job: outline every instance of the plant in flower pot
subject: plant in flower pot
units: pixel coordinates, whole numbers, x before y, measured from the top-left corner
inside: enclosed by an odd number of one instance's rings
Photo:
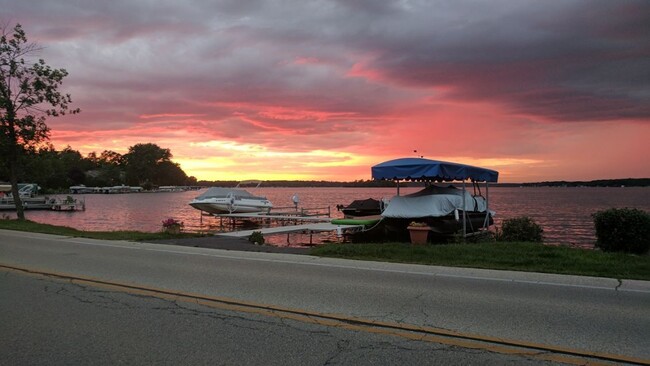
[[[174,234],[179,234],[181,231],[183,226],[184,226],[183,222],[178,221],[172,218],[168,218],[168,219],[162,221],[163,231],[167,233]]]
[[[411,242],[413,244],[426,244],[428,239],[428,235],[431,229],[426,223],[418,222],[411,222],[407,228],[409,231]]]

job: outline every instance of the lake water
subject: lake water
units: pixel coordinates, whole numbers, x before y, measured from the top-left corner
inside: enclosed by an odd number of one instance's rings
[[[498,226],[503,219],[524,216],[529,216],[542,226],[546,243],[588,247],[592,247],[595,241],[595,232],[591,215],[600,210],[616,207],[638,208],[650,212],[650,187],[601,188],[591,187],[491,187],[489,191],[490,209],[496,211],[495,221]],[[161,230],[161,220],[171,217],[184,222],[187,231],[219,231],[219,219],[202,216],[187,203],[203,191],[191,191],[177,193],[153,193],[76,195],[75,197],[85,199],[87,210],[78,212],[26,211],[26,217],[33,221],[57,225],[64,225],[84,230],[133,230],[154,232]],[[332,217],[343,217],[335,208],[337,204],[347,204],[356,199],[374,198],[378,199],[391,197],[396,193],[394,188],[260,188],[249,191],[269,198],[276,206],[292,206],[291,197],[296,193],[300,198],[300,207],[316,208],[331,206]],[[309,242],[309,236],[297,235],[289,240],[291,245]],[[287,245],[285,235],[270,241],[277,245]],[[402,194],[414,192],[420,188],[402,188]],[[0,215],[16,216],[11,212],[0,212]]]

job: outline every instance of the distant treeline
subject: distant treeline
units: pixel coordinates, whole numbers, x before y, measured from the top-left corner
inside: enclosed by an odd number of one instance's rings
[[[650,178],[626,178],[622,179],[611,179],[587,181],[549,181],[534,183],[524,183],[520,186],[542,186],[565,187],[579,187],[583,186],[590,187],[619,187],[623,186],[628,187],[645,187],[650,186]]]
[[[168,185],[190,185],[232,187],[237,185],[239,181],[199,181],[194,177],[188,177],[178,164],[173,162],[171,151],[151,143],[132,145],[124,155],[107,149],[99,154],[92,152],[85,156],[69,147],[57,152],[51,145],[36,149],[28,150],[20,158],[20,169],[18,176],[20,182],[36,183],[47,191],[54,192],[67,191],[70,186],[83,184],[87,186],[115,186],[119,185],[140,186],[146,189]],[[547,186],[576,187],[580,186],[597,187],[624,187],[650,186],[650,178],[627,178],[587,181],[551,181],[531,183],[497,183],[490,186],[522,186],[526,187]],[[316,180],[303,181],[283,180],[263,181],[263,187],[396,187],[395,182],[388,180],[358,180],[347,182]],[[0,182],[9,180],[9,172],[7,167],[0,165]],[[410,186],[414,187],[423,186],[423,182],[400,182],[400,186],[406,187]]]
[[[619,187],[623,186],[627,187],[650,186],[650,178],[627,178],[623,179],[617,179],[586,181],[550,181],[530,183],[502,183],[490,184],[490,186],[505,187],[539,187],[543,186],[564,187],[578,187],[582,186],[593,187]],[[395,182],[388,180],[358,180],[350,182],[326,181],[298,181],[276,180],[262,182],[262,187],[396,187]],[[212,181],[200,180],[197,185],[204,186],[235,187],[239,182],[237,181]],[[420,182],[400,182],[400,186],[406,187],[411,186],[417,187],[424,184]],[[450,183],[439,183],[442,184],[452,184]]]
[[[67,191],[70,186],[83,184],[90,187],[99,186],[117,186],[121,185],[138,186],[149,189],[159,186],[174,185],[196,185],[196,178],[190,177],[181,169],[179,164],[175,163],[171,160],[172,155],[169,149],[162,148],[154,144],[149,143],[132,145],[126,154],[121,154],[107,149],[99,154],[92,152],[84,157],[80,152],[68,147],[60,151],[55,150],[51,145],[27,151],[20,158],[20,170],[18,174],[19,182],[38,184],[46,192],[58,192]],[[0,181],[9,181],[9,172],[7,168],[0,165]]]

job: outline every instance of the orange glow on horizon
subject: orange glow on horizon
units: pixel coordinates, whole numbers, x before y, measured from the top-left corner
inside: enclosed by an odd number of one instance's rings
[[[106,132],[106,138],[100,142],[84,132],[52,130],[52,143],[60,149],[68,145],[84,154],[109,150],[123,154],[133,145],[152,141],[161,147],[170,149],[173,155],[173,161],[179,163],[188,176],[194,176],[199,180],[234,180],[251,179],[274,180],[316,180],[349,181],[371,179],[370,167],[383,161],[408,156],[416,156],[412,152],[415,147],[427,159],[457,162],[500,171],[500,182],[520,183],[553,180],[587,180],[632,177],[646,177],[650,175],[649,170],[636,174],[625,174],[625,164],[611,165],[610,171],[599,168],[607,161],[625,158],[640,164],[642,154],[647,148],[636,128],[620,129],[616,132],[596,130],[583,137],[587,146],[591,146],[591,141],[607,141],[613,138],[627,141],[627,146],[638,151],[637,155],[603,151],[575,150],[576,137],[566,140],[571,144],[564,144],[554,125],[550,125],[550,135],[556,145],[561,143],[556,154],[535,153],[518,157],[486,157],[443,153],[431,154],[429,145],[451,150],[458,144],[455,140],[427,140],[426,136],[401,127],[392,125],[375,144],[353,146],[347,149],[302,149],[298,151],[282,147],[278,148],[261,143],[246,143],[233,140],[205,140],[190,128],[186,129],[151,131],[138,127],[129,128],[121,133]],[[575,157],[591,161],[589,165],[576,166],[569,158]],[[508,148],[508,142],[483,136],[491,143],[495,141]],[[471,145],[480,145],[480,139],[468,139]],[[643,126],[642,130],[650,131],[649,127]],[[105,134],[100,132],[91,134],[96,136]],[[412,145],[407,141],[420,141]],[[323,142],[333,142],[324,137]],[[489,134],[489,126],[483,132]],[[398,151],[406,142],[407,146]],[[298,136],[297,141],[305,138]],[[435,133],[442,133],[440,128]]]
[[[85,154],[110,150],[123,154],[137,143],[153,143],[170,151],[187,174],[202,180],[251,178],[255,179],[351,181],[370,178],[370,167],[387,160],[416,155],[499,170],[501,182],[573,181],[650,177],[650,143],[650,89],[647,83],[647,29],[638,26],[649,8],[646,2],[559,2],[543,7],[539,2],[467,4],[460,2],[395,2],[365,1],[328,3],[290,2],[252,8],[243,1],[211,4],[198,2],[203,12],[189,11],[182,2],[168,2],[164,8],[148,2],[54,2],[4,1],[2,18],[19,20],[30,41],[43,44],[34,58],[41,58],[53,68],[64,68],[68,73],[59,91],[72,97],[71,108],[80,108],[82,113],[47,119],[54,148],[70,147]],[[280,21],[288,13],[297,21]],[[588,14],[577,21],[571,14]]]

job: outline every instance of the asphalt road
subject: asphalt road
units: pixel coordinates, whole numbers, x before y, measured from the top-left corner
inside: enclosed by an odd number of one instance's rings
[[[139,243],[90,240],[0,230],[0,264],[151,287],[303,310],[381,321],[448,329],[461,332],[633,357],[650,361],[650,283],[645,281],[620,281],[609,279],[535,274],[340,260],[281,254],[253,253]]]
[[[2,320],[2,331],[0,335],[0,365],[142,365],[146,364],[165,365],[377,365],[395,364],[406,365],[548,365],[543,360],[402,338],[388,335],[357,331],[256,314],[219,309],[188,303],[101,289],[46,277],[37,277],[0,270],[0,312]]]

